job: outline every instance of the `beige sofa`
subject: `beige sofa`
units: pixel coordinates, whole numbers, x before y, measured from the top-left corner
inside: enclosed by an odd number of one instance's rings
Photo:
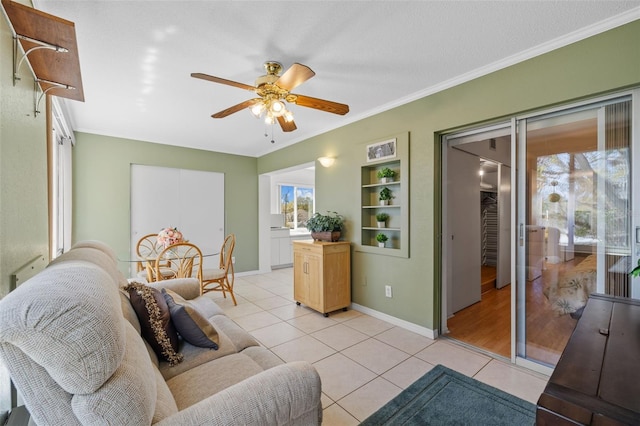
[[[218,334],[218,350],[193,346],[181,339],[179,345],[182,362],[172,366],[159,358],[141,334],[140,322],[130,302],[129,295],[121,289],[127,282],[117,268],[117,260],[111,249],[101,242],[81,242],[0,301],[0,355],[35,422],[39,424],[182,425],[243,425],[292,424],[309,425],[321,423],[321,385],[319,376],[312,366],[305,362],[284,363],[226,316],[209,296],[200,296],[197,281],[191,279],[166,281],[159,284],[187,299],[214,327]]]

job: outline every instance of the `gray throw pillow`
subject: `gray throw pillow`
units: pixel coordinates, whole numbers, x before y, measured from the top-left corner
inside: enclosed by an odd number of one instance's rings
[[[168,306],[172,321],[178,333],[182,336],[184,340],[195,346],[209,348],[216,350],[218,349],[219,338],[218,334],[213,325],[194,308],[187,303],[181,304],[176,302],[172,296],[163,288],[162,293]]]

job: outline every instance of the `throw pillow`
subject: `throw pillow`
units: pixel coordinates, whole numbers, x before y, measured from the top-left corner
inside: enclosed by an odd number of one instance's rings
[[[216,350],[218,349],[219,336],[213,325],[194,308],[187,303],[178,303],[165,289],[161,289],[171,314],[171,318],[179,334],[188,342],[195,346],[209,348]]]
[[[141,325],[142,335],[149,343],[159,357],[169,362],[172,366],[180,363],[183,359],[183,355],[178,353],[178,336],[171,320],[170,312],[163,295],[160,291],[140,283],[132,282],[123,288],[129,293],[131,304],[136,312]]]

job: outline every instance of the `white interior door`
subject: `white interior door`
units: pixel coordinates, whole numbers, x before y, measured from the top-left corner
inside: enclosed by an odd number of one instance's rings
[[[165,227],[177,227],[188,241],[197,245],[205,255],[219,252],[225,236],[224,223],[224,174],[211,172],[140,165],[131,165],[131,257],[135,256],[135,247],[138,240],[145,235],[158,232]],[[215,255],[204,258],[203,267],[217,267],[218,259]],[[132,276],[136,266],[132,265]]]
[[[478,157],[451,147],[447,147],[447,185],[449,189],[447,195],[448,233],[447,237],[450,248],[452,266],[449,290],[451,305],[450,313],[454,313],[481,300],[481,264],[480,197],[479,174],[480,165]]]

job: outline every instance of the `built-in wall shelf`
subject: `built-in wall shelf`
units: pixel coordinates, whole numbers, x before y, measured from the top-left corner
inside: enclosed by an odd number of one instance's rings
[[[367,155],[368,160],[361,165],[361,180],[360,184],[361,198],[361,219],[359,228],[360,236],[359,244],[355,247],[357,251],[409,258],[409,152],[408,133],[403,133],[376,141],[369,142],[361,147],[364,154],[381,145],[386,149],[392,146],[393,155],[383,155],[383,158],[371,158]],[[384,168],[389,168],[395,172],[395,176],[392,181],[382,182],[377,173]],[[380,192],[385,188],[391,191],[392,197],[389,204],[383,206],[380,202]],[[386,213],[388,218],[384,227],[378,227],[376,215],[380,213]],[[386,235],[388,239],[383,247],[379,247],[376,237],[379,233]]]

